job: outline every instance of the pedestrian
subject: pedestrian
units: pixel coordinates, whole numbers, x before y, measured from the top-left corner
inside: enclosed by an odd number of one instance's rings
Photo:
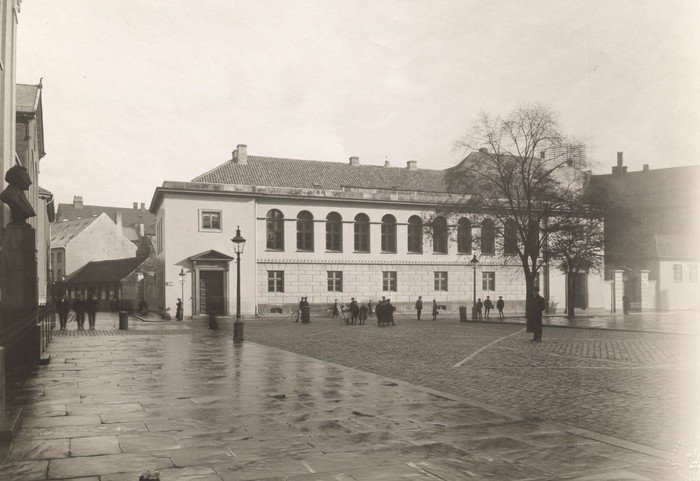
[[[310,314],[309,306],[308,297],[302,297],[301,300],[299,308],[299,315],[297,319],[297,322],[300,318],[304,323],[303,317],[305,312],[309,313]]]
[[[486,300],[484,301],[485,317],[488,318],[489,316],[490,311],[493,307],[493,304],[491,300],[490,301],[490,296],[487,296]]]
[[[541,342],[542,336],[542,314],[547,306],[547,302],[543,297],[539,295],[539,286],[533,286],[533,297],[527,301],[526,310],[527,332],[533,332],[533,342]]]
[[[388,325],[389,323],[393,326],[395,326],[394,319],[394,311],[396,310],[395,306],[391,304],[391,299],[387,299],[385,306],[386,314],[386,321]]]
[[[503,313],[504,305],[504,301],[502,297],[503,296],[499,296],[499,299],[497,300],[496,307],[499,313],[499,318],[503,319],[504,317]]]
[[[179,321],[183,320],[183,303],[181,299],[182,298],[177,298],[176,309],[176,320],[180,320]]]
[[[385,310],[386,298],[383,296],[382,298],[377,304],[375,309],[377,318],[378,326],[383,327],[385,324]]]
[[[359,309],[359,320],[360,320],[359,324],[364,325],[366,320],[367,320],[368,310],[367,306],[364,304],[362,304]]]
[[[95,329],[95,323],[97,308],[97,301],[91,294],[85,302],[85,310],[88,317],[89,327],[90,331]]]
[[[422,297],[423,296],[419,296],[418,299],[415,304],[415,308],[417,315],[417,320],[421,320],[421,314],[423,306]]]
[[[373,308],[374,310],[373,301],[370,299],[368,303],[367,302],[368,318],[372,318],[374,313]]]
[[[84,323],[85,317],[85,304],[81,294],[78,294],[73,302],[73,309],[75,313],[75,316],[78,330],[83,330]]]
[[[628,296],[623,294],[622,298],[623,310],[623,314],[628,314],[630,305],[629,298]]]
[[[482,317],[482,312],[483,304],[480,298],[479,297],[476,304],[477,314],[478,318],[481,319]]]
[[[337,299],[334,300],[334,306],[333,304],[331,319],[340,317],[339,316],[339,304]]]
[[[438,306],[436,301],[434,298],[432,308],[432,317],[434,321],[435,321],[438,314]]]
[[[65,294],[59,298],[56,304],[56,309],[59,316],[60,330],[65,330],[66,328],[67,321],[69,309],[69,305],[66,299]]]
[[[359,313],[359,307],[354,297],[352,297],[350,302],[349,307],[351,318],[351,322],[353,325],[358,323]]]

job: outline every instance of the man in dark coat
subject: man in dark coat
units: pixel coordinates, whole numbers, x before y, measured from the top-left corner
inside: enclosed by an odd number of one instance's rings
[[[503,311],[504,305],[504,301],[502,297],[503,296],[499,296],[499,299],[497,300],[496,307],[499,313],[499,318],[504,318]]]
[[[394,311],[396,310],[395,306],[391,303],[391,299],[387,299],[386,304],[385,302],[386,318],[386,323],[389,324],[389,323],[393,326],[395,326],[394,319]]]
[[[79,294],[73,302],[73,309],[75,312],[75,316],[78,330],[83,330],[83,328],[85,317],[85,302],[82,298],[82,295]]]
[[[535,286],[533,289],[533,297],[527,301],[526,310],[527,332],[533,332],[533,342],[541,342],[542,336],[542,312],[546,309],[547,305],[546,301],[543,297],[539,295],[539,287]]]
[[[366,305],[362,304],[359,309],[359,323],[360,325],[364,325],[367,318],[368,313],[368,309]]]
[[[69,306],[68,302],[65,297],[66,296],[61,296],[56,303],[56,309],[59,316],[60,330],[65,330],[66,328],[68,314],[69,310]]]
[[[375,309],[377,318],[378,324],[380,327],[385,325],[385,312],[386,298],[383,296],[381,300],[379,301],[378,302]]]
[[[97,309],[97,301],[94,297],[90,296],[85,302],[85,310],[88,317],[89,327],[90,331],[95,329],[95,321]]]
[[[182,298],[177,298],[176,309],[176,320],[180,320],[179,321],[183,320],[183,303],[181,299]]]
[[[493,308],[493,304],[491,300],[490,301],[490,296],[487,296],[486,300],[484,302],[485,316],[487,319],[492,308]]]
[[[422,296],[419,296],[418,299],[415,304],[415,308],[417,315],[417,320],[421,320],[421,314],[423,306]]]
[[[480,298],[478,298],[476,305],[477,314],[479,319],[483,318],[482,317],[482,312],[483,304]]]
[[[351,317],[351,322],[352,324],[356,324],[358,323],[359,313],[359,307],[354,297],[352,297],[349,306]]]

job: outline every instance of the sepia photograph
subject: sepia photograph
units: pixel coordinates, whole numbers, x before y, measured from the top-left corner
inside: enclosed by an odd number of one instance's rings
[[[700,159],[700,3],[695,0],[147,0],[0,0],[0,417],[0,481],[700,481]]]

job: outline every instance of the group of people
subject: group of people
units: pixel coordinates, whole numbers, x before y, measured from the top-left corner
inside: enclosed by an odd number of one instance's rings
[[[417,320],[421,320],[421,314],[423,309],[423,305],[422,296],[419,296],[416,302],[414,307],[416,311],[417,315]],[[433,298],[432,309],[432,320],[436,320],[439,312],[439,307],[436,300]]]
[[[66,328],[69,313],[71,309],[74,311],[78,330],[84,330],[84,326],[86,315],[88,319],[89,329],[94,330],[97,310],[97,300],[91,296],[86,299],[79,295],[71,303],[64,295],[56,301],[56,310],[59,316],[59,320],[60,330],[65,330]]]
[[[353,297],[348,304],[341,304],[335,299],[331,314],[331,319],[338,318],[342,315],[346,324],[364,325],[367,319],[372,317],[376,314],[378,326],[395,326],[394,313],[396,309],[391,300],[384,297],[375,305],[371,299],[366,303],[360,303]]]
[[[490,296],[487,296],[485,300],[482,302],[481,298],[478,298],[475,305],[477,313],[478,318],[483,318],[481,317],[489,318],[490,311],[494,308],[494,303],[490,300]],[[503,299],[500,295],[495,306],[498,311],[499,318],[503,319],[504,317],[503,310],[505,305],[505,301]],[[485,311],[482,317],[482,310]]]

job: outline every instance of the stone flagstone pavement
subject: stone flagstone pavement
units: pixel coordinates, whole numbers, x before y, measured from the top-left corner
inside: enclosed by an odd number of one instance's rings
[[[146,469],[159,469],[162,480],[238,481],[251,480],[511,480],[681,480],[668,455],[557,423],[522,418],[448,394],[250,342],[235,346],[224,332],[212,332],[193,322],[190,327],[147,331],[137,328],[131,336],[107,331],[89,336],[59,336],[51,344],[52,363],[43,367],[18,396],[26,415],[7,464],[0,466],[0,480],[134,481]]]

